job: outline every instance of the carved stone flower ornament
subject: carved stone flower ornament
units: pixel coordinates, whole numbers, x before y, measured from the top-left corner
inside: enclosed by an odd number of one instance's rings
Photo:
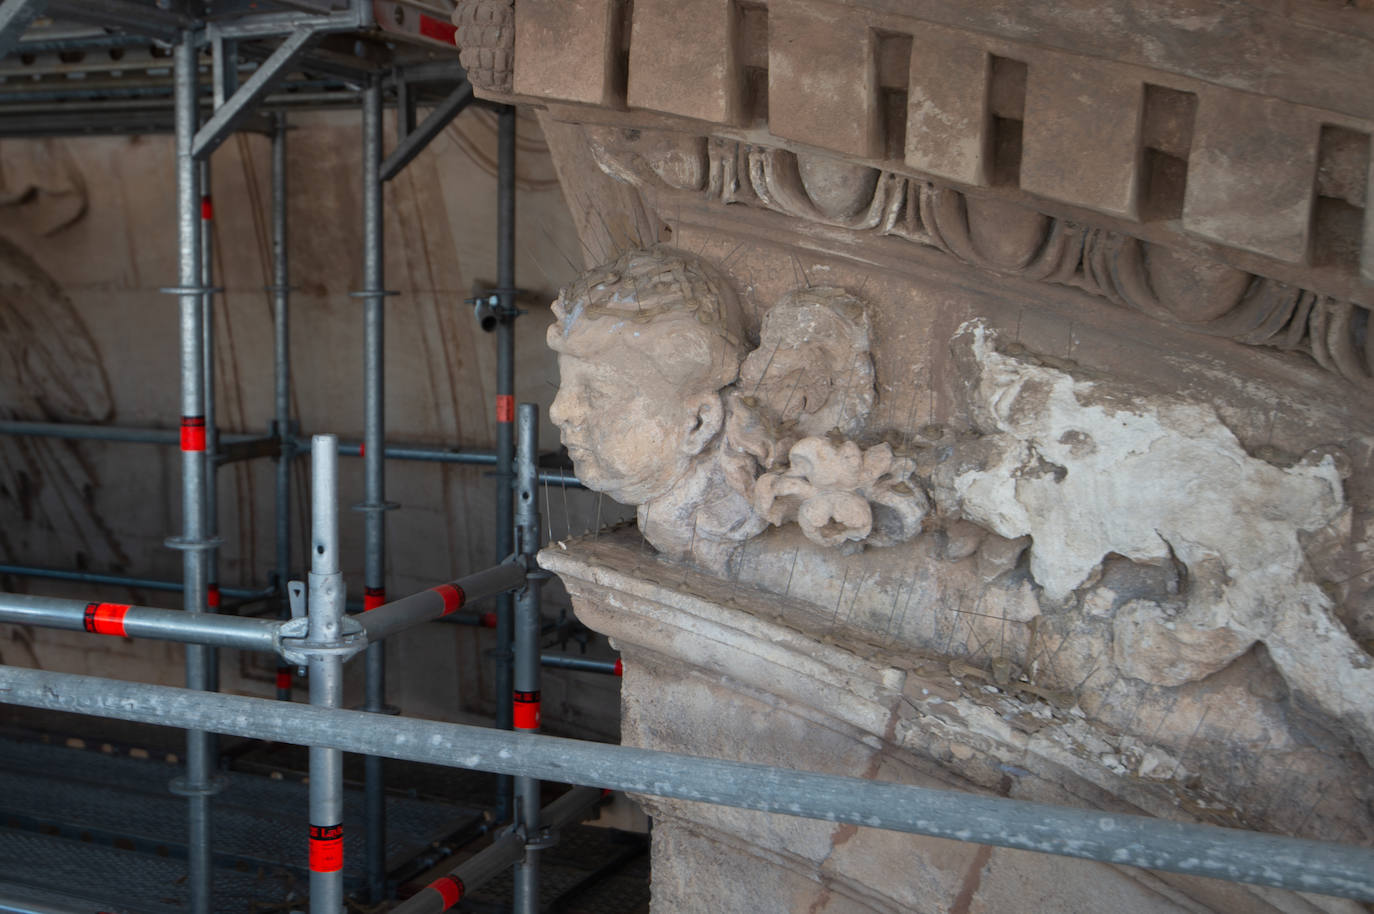
[[[789,467],[761,475],[752,490],[755,510],[770,523],[779,526],[795,520],[809,540],[830,547],[851,543],[885,546],[908,540],[917,533],[930,505],[924,493],[909,481],[915,466],[912,460],[895,457],[887,443],[864,449],[851,440],[808,437],[797,442],[789,451]]]

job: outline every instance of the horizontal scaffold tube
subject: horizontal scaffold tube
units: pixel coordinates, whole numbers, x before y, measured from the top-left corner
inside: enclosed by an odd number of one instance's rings
[[[0,575],[8,575],[116,586],[132,589],[180,592],[184,590],[184,582],[113,574],[10,564],[0,564]],[[219,595],[233,599],[256,600],[272,596],[277,592],[274,587],[253,589],[247,588],[219,587]]]
[[[523,587],[527,571],[522,563],[512,560],[455,580],[382,605],[355,617],[362,624],[369,642],[378,641],[405,629],[424,622],[435,620],[456,612],[471,602]]]
[[[440,914],[522,859],[525,849],[525,840],[517,830],[511,828],[498,836],[491,844],[450,871],[392,910],[392,914]],[[604,792],[599,788],[575,787],[540,811],[541,829],[548,829],[555,833],[587,818],[603,798]]]
[[[506,831],[491,844],[461,864],[454,871],[432,882],[418,893],[392,910],[394,914],[443,914],[471,893],[509,869],[523,858],[525,851],[525,842],[515,831]]]
[[[382,449],[385,459],[430,462],[495,466],[498,461],[496,453],[457,451],[448,448],[422,445],[402,445],[388,444]],[[538,483],[583,488],[580,480],[572,474],[541,469],[538,473]],[[341,442],[338,447],[340,456],[359,457],[364,455],[364,447],[359,443]]]
[[[0,435],[153,444],[178,445],[180,440],[180,429],[162,429],[101,425],[0,420]],[[491,452],[463,451],[440,446],[388,444],[383,449],[385,459],[490,466],[497,464],[497,455]],[[546,470],[539,473],[539,483],[581,488],[582,484],[575,475],[554,470]],[[217,439],[221,445],[245,445],[272,440],[259,435],[221,433]],[[341,456],[359,457],[363,454],[361,442],[339,442],[338,451]],[[308,453],[310,448],[309,435],[292,438],[296,453]]]
[[[0,420],[0,434],[15,436],[153,444],[179,445],[181,433],[178,428],[164,429],[69,423],[54,423],[11,420]],[[260,436],[244,434],[220,434],[219,441],[223,444],[239,443],[254,440]]]
[[[0,622],[135,638],[145,638],[244,650],[275,651],[279,622],[275,620],[212,614],[200,614],[115,603],[89,602],[0,592]]]
[[[279,651],[280,620],[197,613],[116,603],[93,602],[0,592],[0,622],[134,638],[143,638],[245,650],[273,652]],[[526,572],[522,563],[511,561],[400,599],[356,617],[363,625],[368,642],[375,642],[420,623],[438,619],[474,601],[523,586]]]
[[[561,738],[180,689],[85,676],[0,666],[0,702],[174,727],[203,729],[228,735],[331,747],[350,752],[696,801],[1215,878],[1374,901],[1374,849],[992,797]]]
[[[541,666],[584,672],[591,672],[609,675],[619,676],[623,675],[623,664],[619,658],[611,660],[600,660],[574,656],[555,654],[541,654],[540,659]]]

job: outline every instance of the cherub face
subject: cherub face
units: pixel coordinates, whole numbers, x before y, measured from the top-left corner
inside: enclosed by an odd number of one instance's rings
[[[693,456],[700,451],[720,427],[721,407],[718,392],[683,392],[655,370],[651,360],[626,356],[611,364],[559,353],[560,389],[550,409],[550,418],[559,427],[579,477],[589,488],[604,492],[623,504],[638,505],[667,491],[686,471]]]

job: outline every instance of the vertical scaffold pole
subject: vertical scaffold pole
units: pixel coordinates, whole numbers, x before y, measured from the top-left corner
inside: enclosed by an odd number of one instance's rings
[[[496,412],[497,428],[496,503],[496,561],[502,561],[514,551],[514,526],[512,500],[514,444],[514,364],[515,276],[514,256],[515,224],[515,108],[506,105],[499,113],[498,152],[498,291],[502,313],[497,330],[498,358]],[[497,647],[495,653],[495,690],[497,698],[496,726],[508,730],[513,727],[512,688],[513,597],[508,594],[497,598]],[[512,783],[509,777],[501,776],[498,790],[498,822],[510,815]]]
[[[284,619],[291,618],[287,583],[290,579],[291,540],[290,507],[291,471],[294,458],[295,441],[290,419],[289,282],[287,231],[286,115],[279,112],[274,116],[271,169],[273,252],[274,350],[274,431],[278,441],[279,455],[276,462],[275,499],[275,583],[280,600],[279,615]],[[277,697],[283,700],[291,699],[292,675],[290,666],[279,662],[276,675]]]
[[[540,729],[541,687],[540,649],[541,617],[540,593],[543,575],[539,572],[535,557],[539,547],[539,517],[537,491],[538,405],[524,402],[518,407],[515,503],[517,544],[527,568],[526,585],[515,597],[515,644],[513,705],[515,730],[535,733]],[[517,864],[514,876],[514,914],[536,914],[539,910],[539,849],[527,845],[523,860]],[[540,782],[536,778],[521,776],[514,780],[516,820],[528,840],[534,843],[540,828]]]
[[[337,439],[332,435],[317,435],[312,438],[311,562],[308,602],[308,642],[316,644],[337,643],[341,637],[345,598],[338,548]],[[309,857],[311,914],[340,914],[343,908],[343,788],[342,751],[313,745],[309,749]],[[332,709],[340,708],[343,691],[342,657],[326,654],[309,659],[309,692],[311,705]]]
[[[200,186],[200,236],[201,282],[206,291],[202,297],[203,382],[206,474],[205,488],[206,536],[212,539],[218,537],[217,456],[219,439],[216,413],[215,376],[214,257],[212,183],[211,163],[207,157],[198,162]],[[207,612],[218,612],[221,600],[218,582],[218,547],[207,548]],[[207,689],[217,692],[219,683],[218,650],[210,646],[207,651]],[[213,748],[218,741],[212,734],[209,738]]]
[[[204,383],[203,289],[201,270],[199,181],[192,149],[197,123],[197,58],[194,34],[187,30],[176,47],[174,63],[179,274],[180,334],[182,492],[183,531],[169,544],[183,550],[184,610],[190,613],[203,613],[207,606],[209,545],[206,523],[206,473]],[[209,914],[212,906],[210,796],[214,789],[210,769],[212,761],[210,734],[200,730],[187,730],[186,776],[173,782],[173,791],[187,796],[189,809],[188,862],[189,910],[195,914]],[[186,646],[186,680],[188,688],[205,691],[209,684],[209,650],[202,645]]]
[[[374,76],[363,93],[363,219],[364,241],[364,457],[366,532],[365,539],[365,610],[385,604],[385,522],[383,372],[384,312],[384,257],[383,191],[380,173],[382,157],[382,86],[380,77]],[[365,759],[366,829],[365,853],[368,894],[371,903],[380,903],[385,893],[385,838],[386,828],[383,759],[369,756]],[[374,643],[366,648],[365,710],[385,714],[385,643]]]

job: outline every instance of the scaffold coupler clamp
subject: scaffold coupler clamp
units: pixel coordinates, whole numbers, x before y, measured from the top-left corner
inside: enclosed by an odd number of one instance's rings
[[[186,776],[180,775],[170,780],[168,784],[168,789],[171,794],[182,797],[207,796],[213,796],[221,792],[227,786],[227,778],[221,775],[211,775],[203,785],[192,785]]]
[[[293,418],[287,421],[284,428],[278,420],[274,419],[269,421],[267,434],[271,437],[283,438],[283,451],[289,448],[292,453],[298,450],[296,439],[300,434],[300,424],[297,419]]]
[[[368,642],[364,627],[354,618],[346,614],[341,618],[339,639],[328,641],[311,641],[309,636],[308,591],[303,582],[293,581],[287,585],[292,618],[277,625],[274,639],[276,651],[286,662],[302,667],[307,666],[310,659],[331,656],[346,660],[366,649]],[[343,588],[342,574],[318,575],[311,573],[311,588],[317,592],[330,587]]]
[[[540,566],[534,554],[513,553],[506,561],[519,565],[524,569],[526,583],[517,588],[516,592],[523,590],[530,581],[543,582],[552,578],[553,574]]]
[[[518,296],[524,294],[524,290],[495,288],[482,290],[480,294],[464,299],[464,303],[473,306],[475,316],[481,329],[486,332],[492,332],[500,322],[511,321],[528,312],[513,305],[507,306],[504,302],[505,294],[509,294],[510,301],[515,301]]]
[[[544,825],[532,831],[528,829],[523,822],[518,822],[502,830],[497,836],[498,838],[508,832],[513,832],[520,838],[526,850],[541,851],[552,847],[559,843],[560,831],[553,825]]]

